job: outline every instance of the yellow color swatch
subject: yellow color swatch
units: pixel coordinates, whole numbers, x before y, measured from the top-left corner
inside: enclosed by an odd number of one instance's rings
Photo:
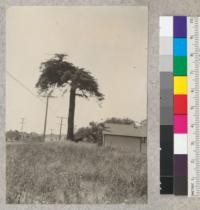
[[[174,76],[174,95],[185,94],[183,95],[187,94],[187,76]]]

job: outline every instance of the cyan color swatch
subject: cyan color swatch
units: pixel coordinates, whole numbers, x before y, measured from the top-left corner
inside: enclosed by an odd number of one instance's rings
[[[187,39],[185,38],[174,38],[173,43],[174,53],[173,51],[174,55],[175,56],[187,56]]]

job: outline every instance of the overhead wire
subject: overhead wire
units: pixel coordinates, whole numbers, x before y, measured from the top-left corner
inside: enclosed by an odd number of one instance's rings
[[[6,72],[10,78],[11,78],[22,87],[27,91],[41,102],[45,104],[46,104],[46,102],[40,98],[41,97],[37,95],[31,90],[22,82],[15,76],[11,73],[8,71],[6,71]],[[49,106],[50,109],[55,112],[55,110],[51,108],[53,107]]]

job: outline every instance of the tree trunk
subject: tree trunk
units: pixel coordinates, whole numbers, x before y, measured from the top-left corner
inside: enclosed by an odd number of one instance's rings
[[[72,87],[71,87],[70,91],[69,106],[68,120],[68,124],[67,139],[72,140],[70,141],[74,141],[74,121],[75,109],[75,105],[76,89]]]

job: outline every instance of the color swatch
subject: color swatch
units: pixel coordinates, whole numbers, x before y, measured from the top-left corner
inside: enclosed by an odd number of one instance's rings
[[[160,17],[160,48],[159,52],[160,88],[160,171],[160,194],[187,195],[190,197],[200,197],[200,49],[200,17],[172,16]]]
[[[160,81],[160,190],[161,194],[173,194],[173,91],[174,93],[173,86],[173,17],[160,17],[160,38],[159,59]]]
[[[160,155],[160,160],[161,194],[187,195],[187,137],[188,127],[187,104],[187,27],[187,18],[184,16],[164,16],[160,18],[160,45],[159,56],[160,64],[159,62],[160,78],[160,148],[161,146]]]
[[[176,104],[174,104],[174,195],[187,195],[187,113],[181,112],[183,108],[181,107],[187,107],[187,20],[185,16],[173,16],[173,27],[174,31],[173,36],[173,64],[174,86],[174,98],[176,98]],[[181,96],[185,98],[185,100],[181,100]]]

